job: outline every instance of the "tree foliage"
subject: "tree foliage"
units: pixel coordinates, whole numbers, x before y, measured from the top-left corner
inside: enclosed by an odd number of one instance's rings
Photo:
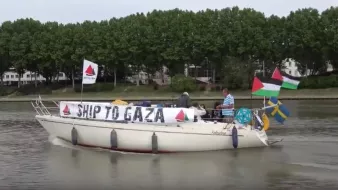
[[[263,13],[250,9],[241,9],[235,7],[218,10],[205,10],[197,12],[185,11],[177,9],[165,11],[155,10],[145,14],[141,13],[133,14],[123,18],[115,18],[98,22],[86,21],[82,23],[64,24],[53,22],[42,23],[32,19],[19,19],[13,22],[8,21],[3,23],[0,28],[0,73],[1,79],[5,71],[13,66],[20,76],[26,70],[36,72],[44,76],[48,85],[60,70],[64,72],[72,79],[81,73],[83,59],[88,59],[98,63],[103,70],[105,76],[124,77],[129,73],[147,72],[150,77],[165,66],[169,69],[169,75],[172,77],[178,74],[183,74],[186,65],[202,65],[206,63],[214,70],[219,82],[234,88],[247,88],[255,71],[261,68],[264,61],[266,71],[270,72],[275,66],[282,67],[283,60],[290,59],[297,61],[300,73],[305,73],[305,69],[310,69],[312,74],[324,71],[328,62],[332,64],[334,68],[338,68],[338,7],[329,8],[321,13],[312,8],[300,9],[290,13],[287,17],[280,17],[273,15],[267,18]]]

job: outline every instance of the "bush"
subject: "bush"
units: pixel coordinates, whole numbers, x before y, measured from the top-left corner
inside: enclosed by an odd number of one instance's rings
[[[216,91],[217,92],[222,90],[222,85],[218,85],[214,84],[211,86],[211,91]]]
[[[234,76],[228,78],[227,82],[225,82],[225,87],[226,85],[229,90],[237,89],[241,89],[243,85],[243,78],[242,76],[238,76],[234,75]]]
[[[95,83],[97,84],[85,85],[83,87],[83,92],[103,92],[110,91],[114,90],[114,84],[110,83]],[[82,84],[78,84],[80,85],[75,85],[75,87],[74,91],[80,93],[81,91]]]
[[[200,84],[199,87],[199,91],[206,91],[207,87],[206,88],[206,84]]]
[[[40,94],[51,94],[52,92],[52,90],[50,86],[40,85],[36,87],[35,88],[35,84],[26,84],[28,85],[23,85],[19,88],[16,91],[16,95],[23,95]]]
[[[179,75],[175,75],[171,80],[171,87],[173,91],[178,92],[182,92],[187,91],[192,92],[190,91],[195,91],[197,86],[196,87],[195,81],[194,79],[190,77],[185,77],[187,76],[181,74]]]
[[[153,89],[156,90],[158,90],[159,89],[159,85],[156,83],[153,84]]]
[[[310,76],[306,78],[302,78],[300,82],[299,87],[301,89],[316,89],[327,88],[331,88],[338,87],[338,76],[336,75],[331,75],[329,76]]]
[[[4,86],[0,86],[0,96],[6,96],[11,94],[15,92],[17,88],[16,87]]]
[[[65,84],[55,83],[51,83],[53,84],[47,85],[53,90],[57,90],[63,88],[65,88]]]

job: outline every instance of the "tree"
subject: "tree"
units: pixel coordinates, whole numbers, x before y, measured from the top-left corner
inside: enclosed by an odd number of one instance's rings
[[[288,36],[287,32],[285,29],[285,21],[286,21],[285,17],[280,18],[277,16],[273,15],[268,18],[267,17],[267,21],[264,34],[267,40],[267,44],[268,46],[265,52],[265,67],[267,68],[268,72],[272,72],[275,67],[282,68],[283,66],[282,62],[286,59],[290,52],[288,52],[288,40],[287,42]]]
[[[9,53],[9,45],[11,38],[11,33],[10,35],[11,29],[11,22],[4,22],[1,27],[0,30],[0,75],[1,85],[3,85],[3,81],[4,73],[9,70],[9,69],[11,65]]]
[[[13,22],[4,22],[0,28],[0,76],[12,66],[20,76],[27,70],[45,76],[47,85],[58,80],[58,74],[63,71],[72,81],[73,89],[76,80],[81,79],[83,59],[87,59],[98,63],[103,72],[99,71],[101,79],[103,73],[104,81],[113,79],[115,87],[119,80],[125,79],[133,73],[139,86],[139,72],[145,71],[150,79],[158,72],[164,77],[164,67],[168,68],[170,77],[183,73],[188,65],[205,66],[212,69],[212,80],[215,84],[219,77],[219,82],[232,88],[247,88],[251,81],[256,70],[261,69],[264,62],[266,72],[270,73],[276,66],[282,68],[285,60],[294,59],[299,65],[299,70],[303,75],[309,68],[312,74],[324,72],[329,62],[334,68],[338,68],[338,25],[336,21],[338,17],[338,7],[329,8],[321,13],[312,8],[302,9],[292,12],[286,17],[279,17],[274,15],[267,17],[262,13],[251,9],[235,7],[218,10],[204,10],[195,12],[176,9],[164,11],[155,10],[146,14],[138,13],[121,18],[99,21],[86,21],[79,23],[62,24],[54,22],[41,23],[32,19],[19,19]],[[35,76],[35,85],[38,85]]]
[[[323,25],[321,21],[319,12],[315,9],[310,8],[306,9],[300,9],[294,12],[290,13],[286,20],[286,29],[289,35],[289,43],[290,52],[289,57],[292,58],[298,62],[298,69],[300,73],[305,74],[306,70],[310,68],[311,74],[315,74],[322,69],[327,67],[326,66],[323,53],[323,35],[324,37],[323,29]]]
[[[338,7],[331,7],[323,12],[322,15],[321,19],[323,24],[324,38],[324,50],[326,58],[334,68],[338,68],[338,21],[337,23],[338,17]]]

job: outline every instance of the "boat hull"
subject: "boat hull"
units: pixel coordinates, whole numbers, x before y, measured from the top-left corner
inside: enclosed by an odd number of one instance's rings
[[[156,136],[156,153],[186,152],[205,151],[211,151],[229,149],[234,149],[232,134],[233,124],[215,123],[186,123],[178,125],[173,125],[163,126],[147,124],[120,123],[64,118],[56,116],[46,115],[37,115],[36,118],[39,122],[47,131],[51,135],[73,143],[72,131],[76,130],[77,136],[75,144],[90,147],[98,147],[107,149],[111,149],[119,151],[126,151],[148,153],[154,152],[154,136]],[[268,146],[267,141],[268,139],[264,130],[259,131],[246,128],[237,128],[238,138],[238,148],[261,147]],[[116,147],[112,146],[112,130],[115,135]]]

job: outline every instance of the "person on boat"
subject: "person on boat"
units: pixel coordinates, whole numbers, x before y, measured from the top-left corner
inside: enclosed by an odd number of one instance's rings
[[[176,105],[176,107],[187,108],[191,107],[192,106],[191,104],[191,100],[189,96],[188,92],[184,92],[178,99]]]
[[[201,115],[202,116],[206,114],[206,110],[199,105],[198,103],[195,103],[189,108],[194,109],[194,116],[196,117],[197,121],[201,121],[202,119]]]
[[[151,107],[151,103],[152,102],[148,101],[145,100],[137,104],[137,106],[146,107]]]
[[[121,105],[128,105],[128,102],[120,100],[121,99],[117,99],[113,101],[112,100],[112,104]]]
[[[204,120],[210,120],[211,118],[211,116],[208,110],[207,110],[205,105],[203,104],[201,104],[201,108],[203,108],[206,112],[207,113],[203,115],[200,117]]]
[[[218,101],[217,100],[214,104],[213,108],[211,112],[211,117],[213,120],[214,121],[222,122],[223,121],[223,117],[221,113],[221,109],[220,111],[217,107],[222,104],[222,103]]]
[[[222,109],[223,121],[227,123],[232,123],[234,119],[234,98],[229,92],[227,88],[225,88],[222,90],[224,97],[225,97],[222,105],[217,106],[217,109]]]

